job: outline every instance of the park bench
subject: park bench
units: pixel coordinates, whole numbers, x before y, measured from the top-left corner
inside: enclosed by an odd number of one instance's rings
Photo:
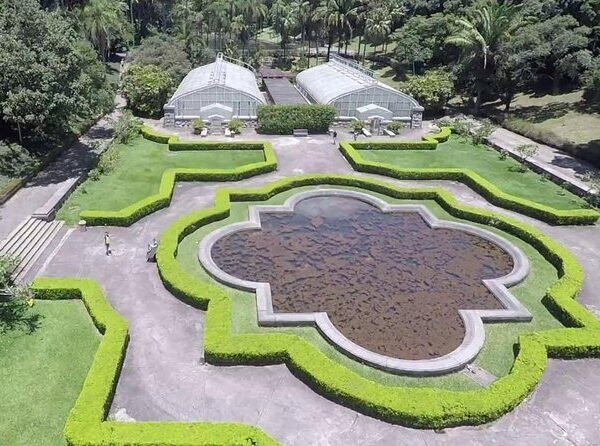
[[[372,135],[370,131],[366,128],[362,128],[362,133],[367,137],[371,137]]]
[[[298,137],[304,137],[308,136],[308,130],[306,129],[294,129],[293,132],[293,136]]]
[[[390,137],[394,137],[395,135],[395,133],[387,129],[383,129],[384,133],[388,136]]]

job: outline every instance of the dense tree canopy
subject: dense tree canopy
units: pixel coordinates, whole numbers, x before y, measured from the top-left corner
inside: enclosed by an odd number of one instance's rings
[[[48,13],[40,9],[36,0],[6,0],[0,18],[0,98],[0,129],[5,137],[16,136],[21,142],[26,139],[42,139],[50,135],[58,135],[69,131],[76,121],[95,114],[112,102],[112,95],[105,92],[106,82],[104,68],[88,44],[84,42],[65,18],[56,12]]]

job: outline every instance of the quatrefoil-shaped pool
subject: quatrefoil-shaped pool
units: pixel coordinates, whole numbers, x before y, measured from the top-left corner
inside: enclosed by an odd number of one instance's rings
[[[249,206],[249,221],[224,226],[205,237],[200,246],[200,259],[205,269],[217,279],[234,287],[257,292],[258,324],[274,326],[314,325],[339,349],[362,361],[390,371],[406,373],[435,374],[458,369],[474,358],[482,347],[485,335],[482,321],[524,321],[532,319],[530,314],[506,288],[525,279],[529,267],[527,259],[518,248],[499,236],[475,226],[438,220],[423,205],[391,205],[369,194],[347,190],[320,189],[295,194],[282,206]]]

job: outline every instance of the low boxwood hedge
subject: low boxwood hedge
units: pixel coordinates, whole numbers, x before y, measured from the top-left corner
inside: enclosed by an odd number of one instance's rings
[[[343,142],[339,145],[341,152],[354,169],[361,172],[378,174],[402,180],[446,180],[462,182],[477,192],[493,204],[555,225],[587,225],[595,223],[600,217],[600,213],[593,209],[560,210],[505,193],[493,184],[472,170],[465,168],[418,168],[398,167],[385,163],[367,161],[360,154],[358,150],[434,150],[437,146],[437,141],[442,142],[447,140],[451,132],[449,128],[445,127],[437,134],[424,137],[424,141],[416,142],[374,143],[365,143]]]
[[[439,143],[447,142],[452,132],[450,127],[442,127],[438,133],[423,136],[422,141],[404,141],[382,142],[369,143],[367,142],[353,142],[352,145],[356,150],[436,150]]]
[[[68,417],[64,430],[64,436],[70,446],[94,446],[101,445],[124,446],[160,445],[169,446],[247,445],[266,446],[278,444],[258,428],[238,423],[200,422],[196,423],[176,422],[144,422],[124,423],[105,420],[112,401],[128,343],[128,324],[109,304],[97,283],[93,280],[77,278],[37,278],[32,285],[37,299],[82,299],[95,325],[103,336],[78,398]]]
[[[217,191],[214,207],[192,213],[171,224],[161,237],[157,257],[159,272],[164,284],[173,294],[207,311],[204,342],[206,360],[214,365],[286,363],[290,370],[315,390],[333,400],[366,414],[391,422],[419,428],[440,428],[449,426],[482,424],[496,419],[516,406],[533,390],[542,377],[548,357],[575,358],[600,356],[600,321],[575,300],[583,282],[583,272],[578,262],[565,248],[530,226],[513,219],[461,204],[443,189],[401,189],[383,181],[338,175],[313,175],[284,179],[258,189],[222,189]],[[232,334],[231,319],[231,303],[226,293],[216,286],[193,277],[185,271],[176,259],[178,243],[185,237],[206,224],[224,219],[229,215],[231,201],[264,201],[284,191],[307,185],[329,185],[357,187],[400,199],[434,200],[453,216],[496,227],[520,238],[535,247],[557,269],[560,278],[545,294],[544,301],[568,328],[520,335],[517,355],[510,373],[484,389],[471,391],[453,391],[438,389],[388,386],[368,380],[331,359],[305,339],[289,333]]]
[[[90,226],[104,225],[119,226],[128,226],[140,219],[158,210],[169,206],[174,186],[176,181],[237,181],[257,175],[273,171],[277,169],[277,160],[269,142],[243,143],[203,142],[190,141],[180,142],[176,136],[163,135],[144,125],[140,131],[144,137],[156,142],[169,144],[169,150],[177,151],[188,150],[263,150],[265,160],[257,163],[248,164],[234,169],[200,169],[188,168],[166,169],[162,175],[158,193],[138,201],[118,211],[82,211],[79,216]]]

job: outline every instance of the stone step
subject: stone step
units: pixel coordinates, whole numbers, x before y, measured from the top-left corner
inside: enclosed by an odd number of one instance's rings
[[[39,240],[43,238],[49,229],[51,224],[37,219],[30,227],[28,231],[20,235],[17,241],[7,253],[20,259],[20,262],[23,262],[33,246],[37,244]]]
[[[28,217],[15,228],[0,244],[0,254],[7,255],[13,247],[21,238],[22,234],[28,231],[32,224],[36,224],[36,220],[30,217]]]
[[[15,281],[22,281],[26,276],[39,257],[43,254],[60,231],[64,224],[62,221],[54,221],[46,224],[49,228],[45,233],[46,235],[38,241],[38,242],[29,252],[27,256],[20,263],[13,274]]]

